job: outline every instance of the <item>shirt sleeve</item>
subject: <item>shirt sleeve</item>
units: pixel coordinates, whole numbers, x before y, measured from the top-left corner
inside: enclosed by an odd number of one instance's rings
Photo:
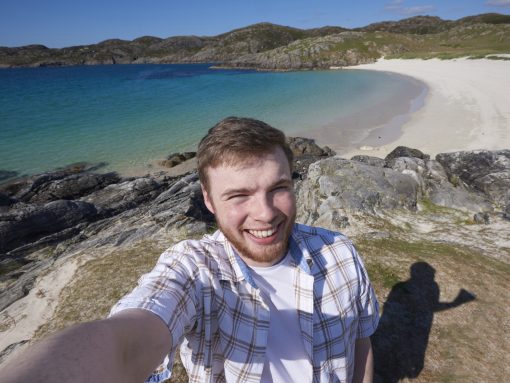
[[[357,332],[357,338],[365,338],[371,336],[376,331],[379,320],[379,307],[375,292],[369,279],[368,274],[361,258],[354,247],[352,245],[352,250],[358,275],[359,287],[359,294],[356,303],[359,315],[359,318]]]
[[[165,361],[170,369],[173,364],[174,355],[184,336],[193,327],[198,309],[197,289],[198,279],[198,268],[186,250],[185,245],[181,243],[169,249],[162,254],[153,270],[140,278],[134,290],[126,295],[111,309],[110,316],[127,309],[141,309],[149,311],[160,317],[167,326],[171,336],[171,352]]]

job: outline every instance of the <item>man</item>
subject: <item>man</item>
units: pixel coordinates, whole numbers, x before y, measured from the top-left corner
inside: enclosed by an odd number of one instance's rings
[[[218,122],[201,141],[197,155],[199,174],[206,206],[215,216],[220,230],[199,240],[183,241],[164,252],[153,270],[141,278],[137,287],[114,306],[109,319],[76,326],[37,345],[6,371],[2,381],[13,382],[28,377],[30,381],[119,382],[161,381],[169,377],[176,350],[181,345],[181,356],[191,382],[372,382],[373,359],[369,337],[375,330],[378,322],[378,305],[364,267],[350,241],[339,233],[295,224],[296,206],[291,175],[292,154],[281,132],[258,120],[231,117]],[[163,364],[151,376],[151,371],[164,359]]]

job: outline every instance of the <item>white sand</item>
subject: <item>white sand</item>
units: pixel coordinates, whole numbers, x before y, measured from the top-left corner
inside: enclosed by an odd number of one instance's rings
[[[75,258],[68,259],[58,260],[47,272],[37,278],[36,283],[27,296],[18,300],[0,312],[0,325],[4,326],[3,330],[0,334],[0,352],[10,345],[15,344],[19,342],[31,340],[40,326],[50,320],[59,301],[59,295],[63,288],[69,283],[81,263],[79,259]],[[25,348],[27,344],[19,347],[1,362],[4,363]]]
[[[392,72],[413,77],[424,82],[429,87],[424,106],[413,114],[408,122],[404,123],[401,136],[395,141],[379,147],[360,147],[347,153],[342,153],[342,157],[349,158],[356,153],[383,157],[398,145],[402,145],[419,149],[428,154],[433,155],[443,152],[483,149],[493,150],[502,149],[510,149],[510,61],[481,59],[477,60],[462,59],[448,60],[433,59],[429,60],[389,60],[381,59],[375,63],[356,66],[350,68]]]

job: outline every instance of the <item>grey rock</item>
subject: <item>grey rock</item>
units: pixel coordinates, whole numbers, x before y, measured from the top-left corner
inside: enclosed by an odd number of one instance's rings
[[[412,177],[390,169],[371,166],[355,161],[351,161],[337,157],[331,157],[317,162],[310,166],[307,179],[302,182],[299,192],[300,205],[298,209],[299,217],[303,222],[310,224],[323,224],[329,227],[335,226],[333,211],[338,211],[340,216],[346,216],[350,213],[359,213],[374,214],[379,210],[403,208],[415,211],[420,192],[419,183]],[[319,216],[313,216],[314,211]]]
[[[330,148],[324,149],[322,148],[315,143],[315,140],[306,138],[298,137],[288,137],[287,141],[294,155],[294,156],[298,157],[303,155],[324,156],[331,156],[332,152]]]
[[[196,152],[186,152],[182,153],[174,153],[168,156],[165,160],[161,161],[159,161],[159,164],[166,167],[171,168],[184,162],[196,156]]]
[[[412,157],[421,159],[425,161],[429,160],[430,156],[424,153],[417,149],[410,148],[403,146],[399,146],[396,148],[385,157],[386,162],[387,161],[400,157]]]
[[[490,224],[490,218],[488,213],[484,212],[485,213],[476,213],[473,218],[474,222],[478,224]]]
[[[488,198],[481,193],[471,190],[460,183],[452,184],[443,166],[438,161],[432,160],[426,161],[426,170],[422,175],[425,185],[425,189],[424,194],[429,198],[431,202],[437,205],[471,212],[488,211],[492,211],[492,206]]]
[[[180,179],[176,182],[166,191],[162,193],[156,198],[149,211],[152,219],[159,224],[166,227],[174,226],[179,227],[186,225],[195,220],[201,221],[207,224],[214,222],[214,217],[208,210],[204,204],[200,183],[198,177],[198,173],[194,172]]]
[[[0,191],[23,202],[32,203],[44,203],[64,199],[70,200],[79,198],[96,190],[98,190],[109,184],[119,182],[120,178],[116,173],[98,174],[86,172],[86,165],[82,164],[77,164],[76,166],[57,171],[40,174],[20,179],[14,180],[1,186]]]
[[[143,203],[149,201],[154,198],[162,192],[162,185],[154,179],[149,177],[144,177],[126,181],[116,184],[110,184],[102,189],[88,195],[80,200],[94,205],[101,217],[110,217],[128,209],[132,209]]]
[[[8,289],[0,291],[0,311],[1,311],[17,300],[27,295],[32,288],[34,284],[38,274],[44,266],[41,262],[33,262],[9,274],[1,277],[2,279],[7,278],[16,278],[16,281],[10,285]]]
[[[24,244],[36,241],[42,237],[71,227],[83,222],[91,221],[97,218],[97,211],[93,204],[79,201],[75,201],[59,200],[50,202],[44,205],[38,205],[19,203],[10,206],[8,210],[4,212],[0,212],[0,253],[6,252]]]
[[[2,207],[9,206],[17,202],[16,200],[1,192],[0,193],[0,208]]]
[[[484,193],[495,205],[499,209],[504,210],[510,203],[510,150],[489,151],[483,150],[477,151],[469,151],[437,154],[436,160],[442,164],[451,182],[458,184],[462,183],[471,189]]]
[[[426,169],[425,161],[422,159],[414,157],[398,157],[386,160],[386,167],[387,167],[403,174],[409,175],[414,178],[416,182],[420,185],[420,189],[424,192],[425,188],[423,177],[423,175]]]
[[[27,340],[23,340],[12,344],[7,347],[2,351],[0,353],[0,365],[2,364],[7,357],[9,355],[13,352],[19,347],[22,346],[30,341],[28,338]]]
[[[383,159],[377,157],[365,155],[356,155],[351,158],[352,161],[356,161],[372,166],[380,167],[384,167],[386,165],[386,161]]]
[[[76,199],[101,189],[108,185],[119,182],[122,179],[115,173],[100,174],[86,173],[80,173],[71,175],[59,180],[55,180],[41,185],[35,190],[31,190],[31,192],[24,196],[23,200],[32,203],[42,203],[62,199],[71,200]]]

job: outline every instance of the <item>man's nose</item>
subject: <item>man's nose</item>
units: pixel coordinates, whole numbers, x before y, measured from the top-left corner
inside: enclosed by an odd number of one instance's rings
[[[271,196],[267,195],[256,196],[256,200],[253,206],[252,216],[257,220],[264,222],[271,222],[277,215],[277,210],[274,206],[273,200],[272,200]]]

